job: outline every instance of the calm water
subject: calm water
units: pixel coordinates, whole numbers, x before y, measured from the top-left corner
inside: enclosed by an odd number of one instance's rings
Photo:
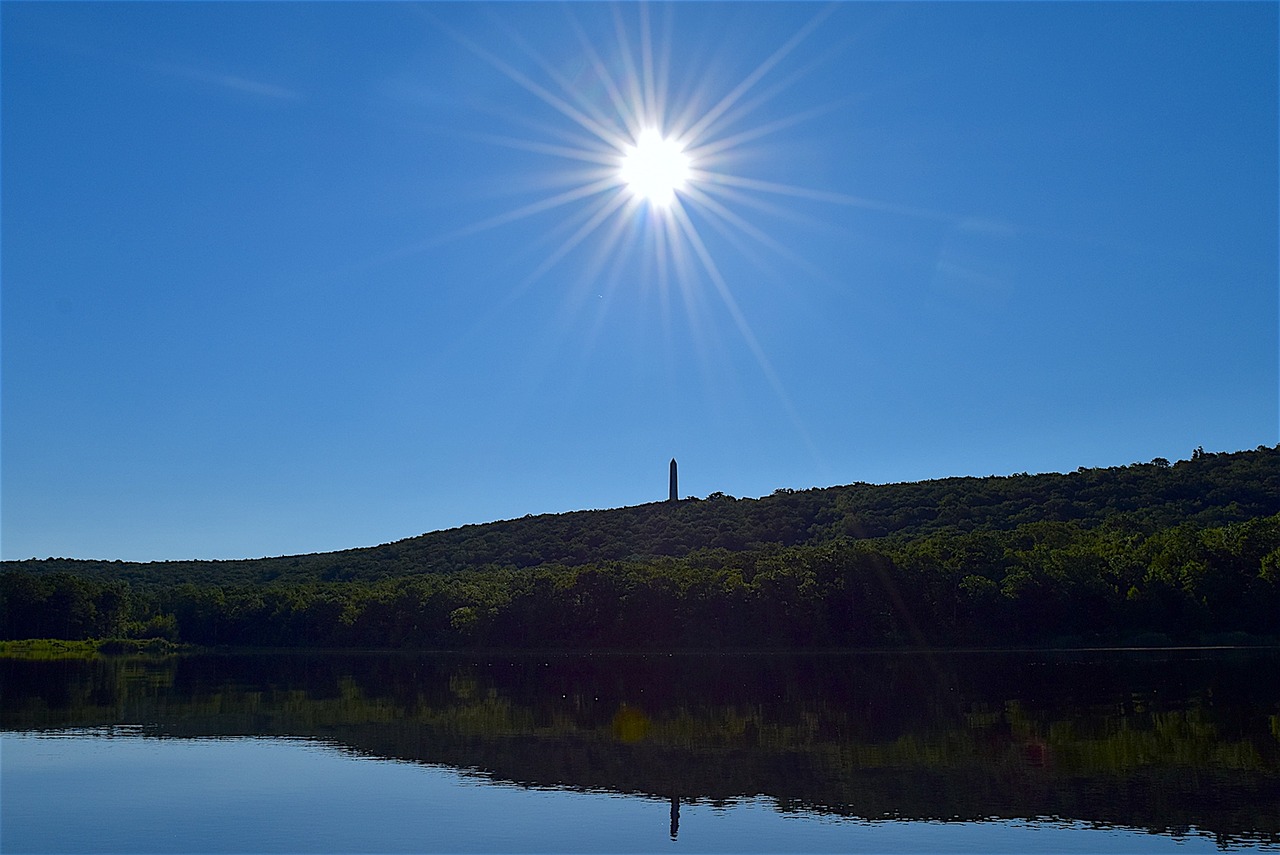
[[[0,849],[4,852],[1070,852],[1188,852],[1246,849],[1280,851],[1280,654],[1274,652],[1166,651],[1118,653],[492,657],[288,654],[49,662],[0,661]]]

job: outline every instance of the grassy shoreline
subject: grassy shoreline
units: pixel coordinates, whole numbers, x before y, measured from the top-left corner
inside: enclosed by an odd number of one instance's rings
[[[768,655],[793,654],[903,653],[1023,653],[1185,650],[1280,649],[1280,638],[1233,633],[1225,635],[1208,635],[1191,644],[1174,642],[1167,638],[1139,636],[1110,644],[1081,642],[1051,643],[1041,645],[928,647],[798,648],[684,648],[636,650],[609,647],[595,648],[528,648],[508,647],[443,649],[439,648],[297,647],[206,646],[178,643],[159,638],[143,639],[114,638],[79,640],[45,639],[0,640],[0,658],[32,660],[87,659],[103,656],[125,655],[162,656],[196,653],[269,654],[361,654],[528,655],[532,656],[555,655]]]
[[[175,643],[164,639],[129,639],[109,638],[105,639],[71,640],[53,639],[25,639],[0,641],[0,657],[43,660],[93,658],[100,655],[168,655],[196,650],[193,646]]]

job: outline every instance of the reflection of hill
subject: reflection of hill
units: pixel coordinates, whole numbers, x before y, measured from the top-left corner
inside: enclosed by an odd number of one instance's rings
[[[1172,831],[1196,826],[1225,840],[1261,836],[1280,843],[1280,695],[1274,654],[1205,658],[1167,652],[1163,658],[1037,659],[1009,655],[742,657],[568,657],[477,662],[463,658],[264,656],[2,664],[5,729],[138,723],[163,736],[264,734],[315,737],[373,756],[445,764],[523,785],[595,789],[689,799],[726,800],[745,795],[768,795],[783,809],[804,808],[855,816],[943,819],[1051,816]]]

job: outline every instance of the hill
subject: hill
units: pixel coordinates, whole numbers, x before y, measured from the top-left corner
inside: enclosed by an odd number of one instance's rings
[[[420,647],[497,646],[788,646],[1045,642],[1066,639],[1103,643],[1147,634],[1158,639],[1198,640],[1226,633],[1280,635],[1280,453],[1280,447],[1218,455],[1196,450],[1191,459],[1073,472],[780,491],[756,500],[721,495],[617,509],[537,516],[435,532],[376,547],[256,560],[134,563],[53,559],[5,563],[0,568],[0,638],[152,635],[202,643]]]
[[[685,557],[699,550],[753,551],[766,546],[817,544],[846,538],[911,540],[934,534],[1009,530],[1031,522],[1064,522],[1092,528],[1105,522],[1148,532],[1185,523],[1215,525],[1280,514],[1280,448],[1217,454],[1197,451],[1190,460],[1079,470],[1074,473],[952,478],[882,485],[864,484],[802,490],[783,489],[761,499],[739,499],[719,493],[707,497],[613,509],[539,515],[433,532],[378,546],[327,553],[227,561],[132,562],[53,559],[0,563],[0,571],[59,572],[145,584],[290,582],[365,580],[496,567],[522,569],[546,565],[579,566],[604,562]]]

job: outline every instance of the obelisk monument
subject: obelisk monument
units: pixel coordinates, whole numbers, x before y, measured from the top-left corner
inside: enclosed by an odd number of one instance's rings
[[[670,463],[669,494],[669,501],[674,502],[678,501],[677,463],[673,457]]]

